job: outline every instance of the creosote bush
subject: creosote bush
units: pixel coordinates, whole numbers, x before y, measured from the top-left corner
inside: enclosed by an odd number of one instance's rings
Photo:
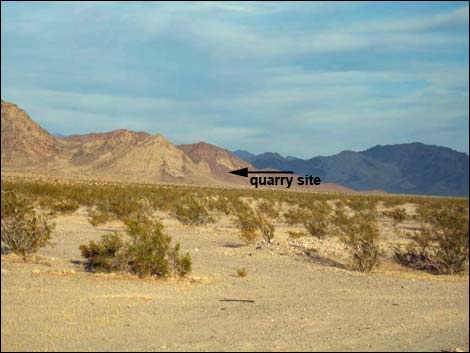
[[[40,248],[49,244],[53,228],[53,224],[48,223],[46,218],[37,214],[34,209],[31,201],[13,192],[1,192],[1,235],[2,251],[18,253],[24,256],[27,254],[36,252]]]
[[[180,255],[180,247],[179,243],[172,247],[172,238],[164,233],[162,224],[156,221],[152,221],[148,217],[142,216],[127,221],[127,234],[131,240],[124,242],[119,234],[107,234],[97,243],[92,241],[87,245],[81,245],[80,249],[82,256],[86,258],[87,262],[86,266],[90,270],[98,272],[128,272],[136,274],[141,277],[152,276],[165,277],[173,273],[178,275],[183,276],[191,272],[192,262],[189,253],[184,255]]]
[[[237,223],[240,228],[240,237],[246,244],[250,244],[255,242],[258,238],[262,237],[266,243],[271,243],[274,237],[274,225],[264,217],[257,212],[250,210],[246,210],[238,215]]]
[[[379,232],[377,223],[373,214],[369,214],[359,213],[348,219],[340,228],[343,234],[342,239],[349,249],[350,249],[353,261],[351,269],[362,272],[369,272],[377,266],[379,259],[379,249],[378,244]]]
[[[90,241],[88,245],[81,245],[79,248],[83,257],[87,259],[86,268],[93,271],[100,272],[117,272],[125,270],[125,262],[123,256],[123,251],[124,243],[121,236],[116,233],[110,233],[102,236],[102,237],[98,242]]]
[[[111,214],[102,210],[94,209],[90,211],[89,212],[89,217],[88,221],[95,227],[101,224],[103,224],[111,221],[116,218]]]
[[[308,220],[304,222],[304,225],[309,234],[317,238],[322,239],[326,236],[327,232],[328,224],[326,217],[324,213],[317,212],[313,212],[311,218]]]
[[[427,209],[426,212],[421,212],[422,225],[416,234],[411,235],[412,242],[406,247],[397,247],[395,253],[395,259],[400,263],[405,266],[438,274],[455,274],[463,271],[469,255],[469,230],[468,207],[452,206],[445,207],[436,207]]]
[[[205,207],[197,200],[194,198],[185,198],[173,208],[173,213],[177,220],[186,225],[201,225],[213,222],[214,220],[209,214]]]
[[[269,202],[265,200],[262,200],[258,205],[258,212],[272,219],[275,219],[279,217],[279,211],[272,202]]]
[[[292,208],[283,214],[285,222],[289,225],[303,224],[309,220],[311,216],[311,212],[307,209],[306,209],[298,207],[296,208]]]
[[[401,208],[393,208],[392,210],[384,211],[383,214],[384,216],[392,218],[395,223],[400,223],[406,220],[407,218],[407,214],[405,209]]]

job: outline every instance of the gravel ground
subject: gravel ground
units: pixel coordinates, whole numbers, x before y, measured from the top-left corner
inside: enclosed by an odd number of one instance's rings
[[[164,218],[167,232],[182,244],[183,249],[191,252],[194,264],[192,278],[180,280],[140,280],[128,276],[91,274],[83,271],[78,246],[107,232],[120,229],[119,223],[96,228],[88,224],[85,211],[80,210],[73,215],[58,217],[54,236],[55,246],[43,249],[38,257],[25,262],[13,255],[2,256],[1,305],[1,351],[35,350],[92,351],[178,351],[295,350],[329,351],[336,350],[359,351],[414,351],[469,350],[469,276],[451,277],[438,277],[386,267],[370,275],[349,272],[320,255],[320,261],[299,255],[302,242],[287,240],[287,228],[281,226],[276,229],[277,243],[269,248],[244,247],[238,239],[236,230],[227,219],[210,226],[190,228],[182,226],[175,220]],[[342,261],[341,247],[334,241],[329,244],[314,244],[321,255],[330,252]],[[249,275],[243,278],[237,277],[236,270],[245,267]]]

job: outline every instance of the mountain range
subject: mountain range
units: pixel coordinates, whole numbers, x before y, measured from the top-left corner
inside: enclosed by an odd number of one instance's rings
[[[121,180],[136,182],[160,182],[205,185],[212,186],[250,186],[249,179],[236,176],[227,172],[247,167],[253,169],[249,163],[241,159],[228,150],[203,142],[193,144],[175,145],[159,134],[154,135],[122,129],[109,132],[67,136],[51,134],[30,118],[28,114],[15,104],[1,101],[1,168],[2,172],[51,176],[52,177],[86,177],[112,181]],[[332,192],[355,192],[339,185],[324,183],[314,189],[317,191]]]
[[[299,175],[308,174],[318,176],[323,180],[345,186],[359,191],[382,190],[389,193],[453,196],[469,196],[469,158],[467,154],[455,151],[449,148],[419,143],[413,143],[390,145],[383,146],[379,145],[361,152],[346,151],[330,156],[321,156],[308,159],[303,159],[292,157],[284,157],[276,153],[269,152],[257,155],[241,150],[233,152],[239,157],[257,168],[271,168],[279,170],[292,170]]]
[[[30,118],[18,105],[1,100],[1,171],[6,172],[53,176],[98,178],[109,180],[126,180],[136,182],[162,182],[221,186],[228,185],[249,186],[249,179],[227,173],[240,168],[279,170],[292,170],[299,175],[305,174],[319,176],[323,184],[315,187],[315,191],[329,192],[380,191],[395,193],[459,196],[468,196],[469,159],[468,155],[443,147],[415,143],[374,147],[361,152],[347,151],[331,156],[302,159],[290,156],[284,157],[276,153],[265,153],[257,155],[241,150],[232,153],[226,149],[203,142],[191,144],[175,145],[160,134],[152,135],[146,132],[138,132],[122,129],[109,132],[67,136],[51,134]]]

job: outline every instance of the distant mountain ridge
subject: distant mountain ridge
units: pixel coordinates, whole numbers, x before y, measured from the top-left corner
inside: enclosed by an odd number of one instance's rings
[[[391,193],[415,194],[449,196],[469,196],[469,156],[464,153],[455,151],[449,148],[415,142],[411,143],[383,146],[379,145],[361,152],[344,151],[332,156],[321,156],[308,159],[301,159],[293,157],[283,157],[276,153],[269,152],[258,155],[245,151],[235,151],[234,153],[257,168],[273,168],[281,170],[292,170],[298,174],[310,174],[321,177],[322,181],[338,184],[361,191],[380,190]]]
[[[345,151],[333,156],[304,159],[283,156],[270,152],[257,155],[244,151],[230,151],[204,142],[176,146],[159,134],[154,135],[122,129],[108,132],[58,137],[46,131],[15,104],[1,101],[1,172],[29,173],[54,176],[81,176],[111,180],[123,179],[138,182],[164,182],[206,185],[249,185],[249,179],[231,175],[228,171],[246,167],[250,168],[278,170],[290,169],[299,175],[310,174],[321,177],[323,183],[313,190],[325,192],[351,192],[355,190],[372,191],[383,190],[387,192],[417,194],[460,196],[468,196],[469,159],[467,155],[447,148],[416,143],[374,147],[361,152]]]

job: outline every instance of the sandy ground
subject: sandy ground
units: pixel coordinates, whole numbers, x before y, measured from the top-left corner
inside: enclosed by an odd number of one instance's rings
[[[190,351],[281,350],[414,351],[469,350],[469,277],[439,277],[387,267],[369,275],[348,272],[323,257],[300,256],[303,252],[297,241],[287,240],[287,227],[276,228],[276,244],[268,248],[244,247],[238,238],[236,229],[226,220],[210,226],[188,228],[169,218],[164,219],[167,232],[182,244],[183,249],[191,252],[194,264],[192,278],[183,280],[142,280],[121,276],[91,274],[83,270],[78,246],[109,231],[119,229],[118,223],[95,228],[87,222],[83,209],[73,215],[57,217],[54,238],[56,245],[42,250],[38,259],[24,262],[13,256],[2,256],[1,285],[1,351],[35,350],[100,351]],[[243,278],[237,277],[236,270],[245,267],[249,275]],[[333,242],[329,249],[334,253],[341,252]],[[318,243],[320,254],[327,245]],[[230,300],[250,300],[255,302],[234,301]]]

